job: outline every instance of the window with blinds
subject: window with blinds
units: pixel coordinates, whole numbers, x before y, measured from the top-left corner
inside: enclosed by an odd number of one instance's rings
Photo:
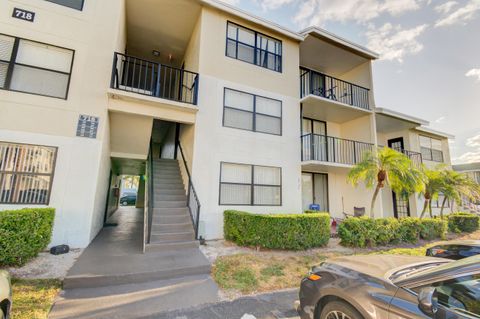
[[[443,162],[444,161],[443,157],[442,144],[441,140],[421,135],[419,137],[421,153],[424,160],[439,162]]]
[[[48,205],[49,201],[55,166],[57,151],[56,147],[0,142],[0,204],[43,204]]]
[[[221,163],[220,186],[220,205],[234,205],[257,206],[281,206],[282,188],[281,168],[275,167],[228,163]]]
[[[84,4],[84,0],[46,0],[46,1],[54,3],[74,9],[82,11],[83,9]]]
[[[282,102],[278,100],[268,98],[231,89],[225,88],[224,93],[224,107],[223,126],[277,135],[282,135]]]
[[[0,88],[8,90],[66,99],[67,97],[70,80],[74,52],[71,50],[51,45],[5,35],[0,34]]]
[[[282,43],[281,41],[252,30],[230,22],[227,22],[227,29],[226,52],[227,56],[263,67],[272,70],[279,72],[282,72]]]

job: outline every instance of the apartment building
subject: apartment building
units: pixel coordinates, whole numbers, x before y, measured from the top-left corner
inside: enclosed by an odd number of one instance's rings
[[[467,174],[468,176],[479,184],[480,184],[480,162],[472,162],[474,163],[458,164],[452,166],[454,170],[458,172]],[[475,212],[480,213],[480,202],[474,202],[466,198],[465,197],[462,201],[461,209],[467,211]]]
[[[101,0],[5,0],[0,5],[0,210],[28,206],[52,206],[57,210],[52,244],[66,243],[74,247],[86,247],[117,207],[120,175],[141,175],[137,204],[145,209],[145,249],[197,246],[197,238],[215,239],[223,236],[223,210],[236,209],[259,213],[300,213],[314,204],[337,218],[354,211],[354,207],[369,207],[372,192],[360,184],[356,189],[346,182],[348,171],[368,151],[379,145],[393,147],[428,165],[443,162],[449,164],[448,135],[428,129],[425,121],[375,106],[371,64],[379,57],[368,49],[313,26],[301,32],[294,32],[215,0]],[[406,200],[385,189],[375,208],[375,217],[414,215],[420,206],[414,195]]]

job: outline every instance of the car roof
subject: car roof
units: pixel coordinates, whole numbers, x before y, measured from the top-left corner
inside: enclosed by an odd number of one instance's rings
[[[402,280],[395,281],[396,285],[404,287],[412,287],[421,286],[422,284],[434,281],[438,279],[461,276],[471,274],[480,273],[480,254],[472,257],[466,258],[460,260],[447,263],[435,267],[424,269],[426,270],[415,272],[412,276],[402,277]]]
[[[432,247],[445,246],[476,246],[480,247],[480,240],[454,240],[452,241],[447,241],[438,243],[434,246]]]

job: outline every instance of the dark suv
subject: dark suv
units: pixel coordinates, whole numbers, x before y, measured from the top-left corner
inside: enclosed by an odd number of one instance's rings
[[[426,257],[383,255],[369,255],[365,256],[343,257],[329,260],[312,269],[311,274],[302,280],[300,291],[300,303],[298,310],[302,319],[398,319],[403,318],[469,319],[480,318],[480,255],[456,261],[446,259]]]

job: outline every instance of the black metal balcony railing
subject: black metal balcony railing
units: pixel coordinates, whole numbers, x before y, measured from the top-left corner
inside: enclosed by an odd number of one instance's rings
[[[111,88],[175,101],[197,105],[197,101],[199,78],[199,74],[182,69],[168,66],[158,63],[119,53],[114,53],[111,83]]]
[[[319,72],[304,68],[300,68],[300,75],[301,97],[302,98],[310,94],[336,101],[370,111],[369,100],[369,89],[335,78]]]
[[[302,153],[302,161],[318,161],[338,163],[341,164],[354,165],[362,160],[365,152],[372,151],[374,147],[373,144],[334,137],[315,134],[307,134],[302,136],[301,135]]]
[[[418,152],[408,150],[397,148],[392,148],[395,150],[399,152],[404,154],[409,157],[412,162],[417,166],[420,166],[422,163],[422,154]]]

